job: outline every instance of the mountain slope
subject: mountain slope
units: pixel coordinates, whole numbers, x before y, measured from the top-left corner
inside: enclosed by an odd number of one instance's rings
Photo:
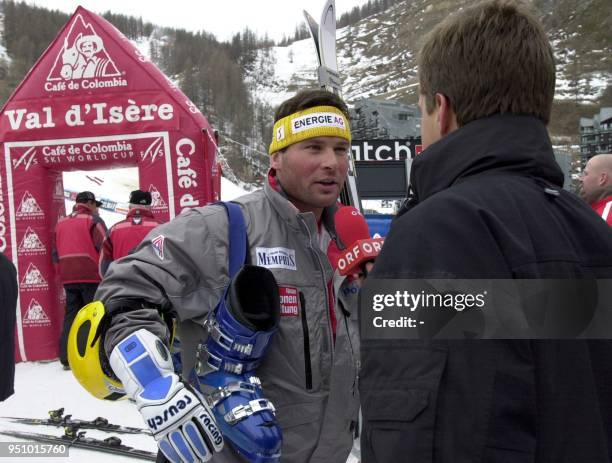
[[[268,163],[266,152],[270,140],[274,107],[301,88],[316,87],[316,56],[311,39],[297,41],[285,46],[271,46],[270,42],[258,38],[248,29],[234,37],[230,43],[220,43],[208,34],[166,28],[107,12],[105,16],[137,44],[142,53],[155,63],[184,91],[220,132],[221,149],[228,163],[227,175],[232,179],[234,174],[246,185],[260,183],[265,176]],[[477,0],[393,0],[386,9],[338,30],[338,60],[345,98],[350,104],[362,98],[375,96],[379,99],[396,99],[406,103],[416,103],[418,90],[416,55],[425,34],[444,18],[461,8],[473,4]],[[608,0],[533,0],[532,4],[549,35],[557,61],[557,78],[556,97],[549,129],[556,144],[577,144],[579,117],[593,117],[601,105],[612,106],[612,2]],[[5,99],[68,18],[65,14],[7,0],[2,0],[0,6],[0,99]]]
[[[474,4],[474,0],[407,0],[391,6],[386,10],[338,31],[338,62],[343,81],[344,96],[350,102],[366,97],[374,96],[385,99],[396,99],[409,103],[416,103],[418,96],[418,82],[416,64],[416,56],[425,34],[446,17],[459,9]],[[532,3],[551,40],[557,62],[557,81],[553,119],[550,129],[553,136],[576,141],[578,136],[578,121],[580,116],[592,116],[598,104],[612,105],[612,5],[609,0],[538,0]],[[259,53],[258,75],[266,75],[265,80],[248,73],[247,77],[253,84],[250,90],[274,106],[299,88],[316,85],[316,58],[311,38]]]

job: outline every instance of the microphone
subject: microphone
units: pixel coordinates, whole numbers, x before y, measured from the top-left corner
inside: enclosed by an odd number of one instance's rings
[[[335,215],[335,225],[337,233],[341,241],[348,247],[342,251],[337,266],[339,273],[344,276],[355,273],[367,273],[365,270],[365,263],[375,260],[381,249],[385,238],[371,238],[366,220],[360,212],[353,206],[342,206],[337,211]]]

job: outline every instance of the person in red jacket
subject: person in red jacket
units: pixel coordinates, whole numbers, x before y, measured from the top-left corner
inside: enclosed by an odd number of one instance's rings
[[[56,225],[53,255],[53,260],[57,265],[61,281],[64,287],[66,295],[66,310],[60,340],[60,360],[65,369],[69,369],[66,349],[69,330],[76,314],[83,306],[93,301],[95,292],[101,279],[99,275],[97,266],[102,245],[106,232],[106,225],[97,212],[102,203],[96,200],[95,195],[89,191],[84,191],[77,194],[75,207],[70,215],[61,219]]]
[[[161,223],[156,219],[151,211],[152,198],[151,193],[139,190],[131,191],[129,202],[129,211],[126,218],[122,221],[118,222],[109,229],[105,238],[100,256],[99,269],[100,275],[103,277],[112,262],[131,253],[151,230]]]
[[[594,156],[589,159],[581,176],[581,184],[580,195],[595,211],[599,215],[606,221],[608,225],[612,226],[612,154],[600,154]]]

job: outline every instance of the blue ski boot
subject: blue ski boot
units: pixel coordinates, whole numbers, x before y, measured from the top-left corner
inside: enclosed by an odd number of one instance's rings
[[[250,463],[273,463],[280,461],[282,438],[282,433],[275,416],[275,410],[271,402],[264,398],[259,378],[254,375],[254,370],[260,365],[273,336],[277,330],[280,318],[280,299],[277,283],[272,273],[266,268],[248,265],[244,265],[232,280],[224,296],[208,318],[206,325],[208,339],[198,346],[198,360],[196,370],[200,389],[208,398],[219,427],[226,441]]]

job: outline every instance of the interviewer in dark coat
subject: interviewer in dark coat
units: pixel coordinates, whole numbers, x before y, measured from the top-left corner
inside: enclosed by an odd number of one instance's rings
[[[425,38],[419,59],[421,130],[424,151],[413,162],[411,180],[415,196],[407,210],[395,220],[369,279],[370,285],[381,279],[612,279],[612,232],[580,199],[562,189],[563,175],[555,161],[547,130],[555,88],[555,66],[551,45],[535,17],[521,6],[508,1],[491,1],[461,11],[442,22]],[[601,463],[611,461],[612,341],[558,340],[362,340],[360,387],[364,424],[361,443],[363,463],[409,462],[414,463]]]

